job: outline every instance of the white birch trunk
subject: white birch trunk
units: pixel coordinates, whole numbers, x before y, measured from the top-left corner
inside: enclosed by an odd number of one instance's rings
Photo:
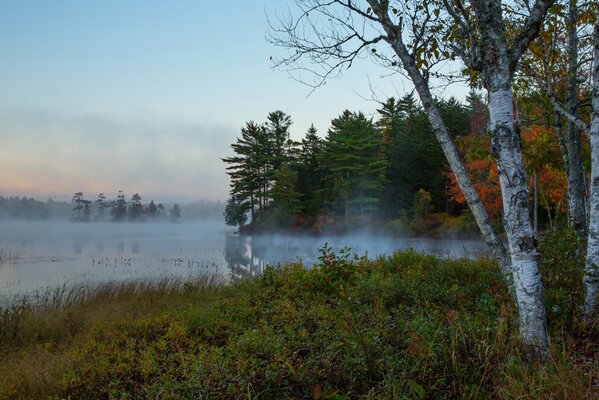
[[[596,23],[594,31],[594,54],[593,77],[593,89],[592,102],[593,108],[589,138],[591,149],[591,163],[590,214],[588,236],[587,255],[584,279],[585,290],[584,313],[588,316],[592,315],[597,305],[597,297],[599,293],[599,23]]]
[[[546,356],[548,340],[542,281],[538,267],[536,244],[529,213],[529,198],[526,175],[521,157],[520,140],[514,125],[513,96],[511,86],[511,77],[506,64],[504,69],[498,67],[499,71],[488,75],[487,86],[489,99],[491,150],[496,158],[502,195],[504,216],[504,225],[508,240],[512,264],[513,281],[519,310],[520,331],[524,344],[542,358]]]
[[[582,163],[581,152],[581,135],[579,129],[574,121],[569,120],[567,128],[568,152],[567,186],[569,223],[576,231],[580,237],[584,237],[587,227],[587,223],[585,203],[585,180]],[[569,0],[568,23],[568,93],[567,110],[572,116],[576,116],[578,103],[577,95],[578,83],[578,38],[577,27],[578,13],[577,0]]]

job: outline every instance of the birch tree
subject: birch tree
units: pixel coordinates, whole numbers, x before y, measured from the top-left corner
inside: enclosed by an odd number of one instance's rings
[[[586,233],[586,214],[584,197],[585,191],[585,179],[581,155],[581,137],[580,130],[573,121],[569,120],[567,124],[568,159],[567,184],[568,192],[568,214],[570,223],[581,237]],[[578,0],[569,0],[567,29],[568,35],[568,75],[567,98],[567,111],[573,115],[577,115],[578,111],[578,71],[579,67],[578,52],[579,43],[577,30],[578,26]]]
[[[524,65],[525,72],[532,76],[540,88],[545,92],[557,115],[563,117],[569,124],[567,140],[568,199],[569,203],[569,219],[572,225],[581,234],[581,227],[576,221],[581,218],[579,209],[584,203],[577,190],[570,189],[578,183],[571,183],[577,179],[576,175],[583,172],[572,173],[574,165],[580,164],[578,171],[583,171],[578,150],[572,149],[580,145],[579,139],[573,138],[572,126],[576,127],[574,136],[580,136],[580,132],[584,132],[589,139],[591,147],[591,183],[589,201],[589,222],[588,229],[586,263],[584,279],[585,295],[583,310],[587,317],[591,317],[595,310],[599,288],[599,232],[599,125],[596,121],[599,108],[599,75],[598,71],[599,59],[599,35],[597,25],[597,4],[587,3],[581,13],[576,1],[570,0],[568,14],[568,33],[569,37],[565,56],[556,51],[557,56],[566,61],[567,75],[567,93],[566,100],[561,100],[556,90],[560,84],[556,67],[559,62],[538,54],[534,57],[535,61],[528,59]],[[592,108],[590,124],[585,123],[580,114],[580,99],[577,98],[575,107],[573,97],[579,97],[572,93],[572,87],[580,85],[586,75],[590,76],[590,88]],[[583,16],[587,26],[591,21],[595,23],[593,33],[589,34],[587,29],[582,29],[583,33],[582,40],[579,32],[571,27]],[[560,35],[560,30],[556,29],[552,39]],[[575,82],[572,82],[572,70],[576,71]],[[572,60],[579,60],[575,64]],[[575,35],[575,39],[570,38]]]
[[[591,100],[587,97],[590,92],[592,57],[592,20],[596,18],[596,11],[593,7],[593,2],[573,0],[565,0],[556,5],[551,13],[543,30],[527,55],[521,62],[522,68],[521,80],[527,82],[525,91],[529,93],[539,90],[546,95],[552,108],[555,121],[554,125],[558,133],[567,178],[568,222],[577,232],[580,238],[585,238],[587,226],[586,197],[586,181],[581,154],[581,132],[586,131],[582,115],[588,115]],[[565,120],[565,129],[561,124]]]
[[[589,135],[591,147],[591,164],[590,213],[587,256],[584,279],[586,293],[585,294],[584,311],[589,317],[594,312],[597,305],[597,297],[599,294],[599,184],[599,21],[594,26],[594,48],[593,81],[592,101],[593,109]]]
[[[413,83],[449,165],[471,209],[484,238],[492,252],[498,259],[506,278],[512,277],[520,315],[520,331],[524,344],[535,354],[543,358],[548,345],[542,283],[538,269],[536,244],[529,214],[527,180],[521,157],[519,136],[514,123],[512,80],[519,60],[539,31],[552,0],[537,0],[531,8],[527,1],[512,15],[526,15],[513,23],[519,28],[514,36],[508,38],[502,2],[494,0],[442,0],[406,1],[374,0],[361,1],[341,0],[296,0],[300,15],[279,20],[279,26],[274,27],[271,39],[274,44],[288,49],[288,53],[274,62],[279,67],[286,68],[301,81],[308,71],[313,79],[312,86],[318,87],[331,77],[340,75],[344,68],[350,67],[359,55],[370,53],[376,61],[400,72]],[[434,101],[431,89],[431,77],[443,76],[440,65],[457,56],[463,61],[471,76],[479,74],[488,93],[492,150],[497,161],[503,198],[505,227],[509,245],[509,254],[494,228],[467,174]]]

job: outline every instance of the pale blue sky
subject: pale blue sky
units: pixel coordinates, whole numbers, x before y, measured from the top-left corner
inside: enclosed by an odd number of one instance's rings
[[[370,97],[369,81],[380,94],[393,95],[406,89],[399,76],[393,81],[378,78],[383,72],[366,59],[359,62],[340,79],[333,80],[306,99],[308,88],[289,78],[285,72],[272,70],[269,58],[280,52],[265,40],[267,28],[266,14],[285,11],[287,0],[240,0],[224,2],[181,0],[85,0],[0,0],[0,181],[0,195],[30,195],[41,197],[65,198],[75,191],[83,190],[93,197],[100,191],[112,193],[120,189],[166,200],[226,199],[228,183],[220,157],[229,154],[228,145],[235,139],[242,124],[251,119],[262,122],[269,111],[282,108],[294,119],[293,137],[299,140],[312,121],[323,136],[330,120],[346,108],[373,113],[377,104],[361,97]]]

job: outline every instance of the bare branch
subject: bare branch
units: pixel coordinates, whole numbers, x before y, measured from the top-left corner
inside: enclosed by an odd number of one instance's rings
[[[555,111],[568,120],[576,125],[576,127],[587,134],[589,134],[590,129],[582,120],[569,112],[562,106],[560,101],[557,98],[549,82],[545,82],[539,75],[539,74],[530,67],[522,63],[522,68],[525,69],[528,74],[533,77],[539,86],[544,91],[553,107]]]
[[[541,28],[546,14],[549,8],[554,4],[555,0],[537,0],[531,10],[522,30],[509,50],[510,58],[510,67],[513,74],[521,57],[531,43],[536,37]]]

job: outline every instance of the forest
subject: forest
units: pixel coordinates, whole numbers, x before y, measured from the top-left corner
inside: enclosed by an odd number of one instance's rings
[[[231,180],[231,195],[226,207],[226,220],[229,225],[238,226],[244,231],[277,230],[294,230],[320,232],[339,232],[362,227],[385,227],[389,232],[405,235],[472,235],[477,233],[477,226],[439,144],[436,140],[426,113],[412,93],[398,99],[390,98],[380,104],[375,116],[367,117],[364,112],[346,110],[333,120],[323,139],[312,125],[300,142],[290,140],[292,118],[281,111],[270,112],[263,125],[250,121],[242,128],[240,137],[231,146],[236,156],[224,158]],[[551,113],[547,104],[539,104],[537,97],[527,94],[519,99],[520,106],[528,110],[528,114],[521,122],[521,143],[528,181],[535,232],[567,220],[566,181],[565,168],[554,121],[550,119],[535,121],[538,116]],[[487,105],[479,92],[472,90],[464,105],[453,98],[436,100],[436,104],[463,159],[470,177],[490,217],[499,225],[502,217],[502,202],[496,164],[491,157],[487,129],[489,119]],[[582,161],[586,171],[591,167],[588,141],[585,136],[582,143]]]

